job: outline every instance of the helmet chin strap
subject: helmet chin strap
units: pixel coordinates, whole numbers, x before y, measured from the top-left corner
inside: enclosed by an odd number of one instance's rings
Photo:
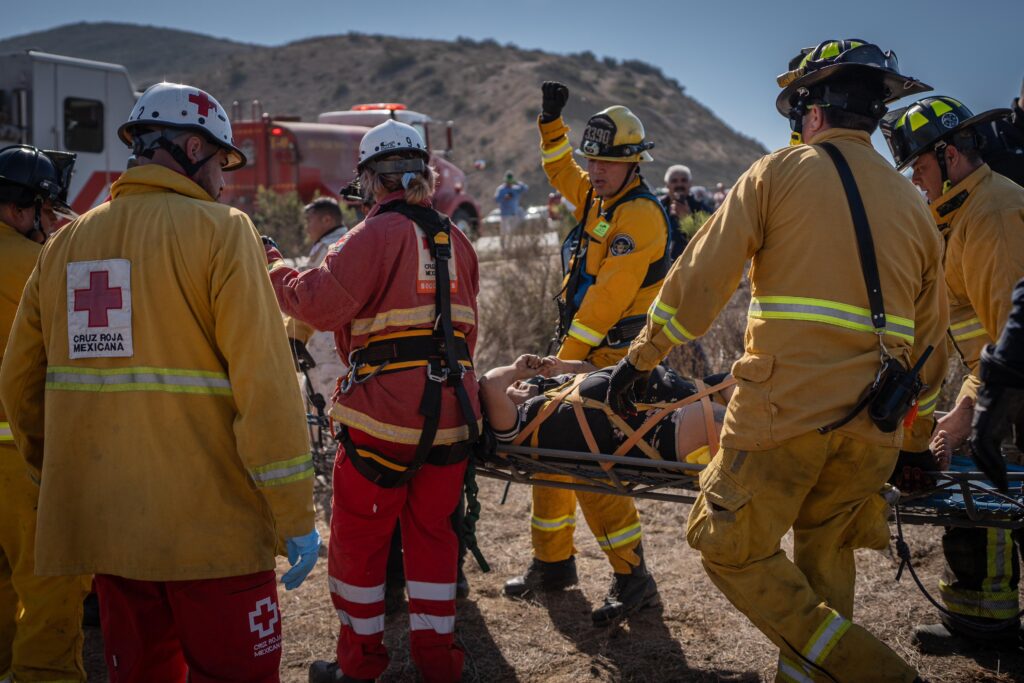
[[[630,170],[627,173],[624,179],[618,188],[611,196],[614,197],[621,193],[626,186],[632,179],[634,175],[637,175],[636,171],[639,167],[638,163],[632,161]]]
[[[26,232],[22,234],[29,239],[35,241],[34,235],[38,233],[41,238],[38,243],[45,243],[48,237],[42,227],[41,220],[41,203],[37,200],[34,204],[34,211],[33,226]]]
[[[168,129],[164,129],[157,131],[151,131],[144,133],[139,133],[133,136],[133,153],[138,156],[142,156],[148,159],[152,159],[157,149],[167,151],[183,170],[187,178],[192,179],[199,170],[219,152],[215,149],[212,153],[196,162],[192,162],[183,148],[173,141],[173,137],[168,135]]]
[[[945,195],[952,187],[952,183],[949,178],[945,153],[947,145],[945,142],[939,142],[934,149],[934,153],[940,170],[942,183],[942,194]]]

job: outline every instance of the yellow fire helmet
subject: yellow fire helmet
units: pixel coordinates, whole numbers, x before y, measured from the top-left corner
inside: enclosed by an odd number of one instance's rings
[[[654,159],[647,151],[655,146],[653,142],[645,141],[644,127],[640,119],[627,108],[620,105],[616,105],[599,112],[590,118],[584,130],[582,140],[577,152],[589,159],[619,162],[650,162]]]

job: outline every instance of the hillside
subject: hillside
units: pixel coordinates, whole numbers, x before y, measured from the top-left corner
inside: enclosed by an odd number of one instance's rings
[[[685,163],[693,169],[696,184],[712,185],[718,181],[729,183],[765,150],[759,144],[733,130],[658,69],[640,61],[599,60],[590,52],[565,56],[463,38],[450,42],[352,34],[313,38],[275,47],[254,46],[176,30],[111,23],[79,23],[0,41],[0,53],[30,47],[63,54],[125,64],[139,89],[160,78],[179,79],[207,89],[223,102],[261,100],[264,110],[274,115],[295,114],[311,121],[321,111],[347,108],[359,102],[400,101],[414,109],[456,122],[456,162],[469,172],[471,187],[486,211],[492,208],[491,193],[506,169],[512,169],[531,186],[530,201],[538,203],[549,190],[539,165],[535,119],[540,105],[539,84],[544,80],[563,80],[573,93],[566,111],[575,144],[589,114],[612,104],[624,103],[642,118],[649,138],[656,141],[655,162],[645,169],[653,185],[660,185],[665,168],[672,163]],[[483,172],[472,171],[472,160],[485,159],[487,167]]]

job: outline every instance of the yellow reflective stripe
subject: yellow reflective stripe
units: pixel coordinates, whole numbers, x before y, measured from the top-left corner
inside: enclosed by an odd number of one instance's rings
[[[381,421],[371,416],[335,402],[331,409],[330,414],[336,421],[364,432],[378,439],[397,443],[414,445],[419,443],[421,428],[406,427]],[[469,439],[469,428],[464,424],[458,427],[438,429],[434,440],[434,444],[448,444]],[[482,426],[482,420],[477,420],[478,428]]]
[[[984,335],[986,334],[986,330],[978,317],[974,317],[967,320],[950,325],[950,330],[955,341],[959,342]]]
[[[912,131],[916,131],[920,128],[928,123],[928,119],[918,111],[911,111],[909,115],[910,126]]]
[[[313,477],[314,469],[311,454],[307,453],[298,457],[255,467],[249,470],[258,487],[280,486]]]
[[[762,319],[774,319],[797,320],[824,323],[852,330],[874,333],[875,329],[871,321],[871,313],[868,309],[829,300],[801,297],[779,296],[752,297],[748,311],[750,317]],[[886,322],[885,333],[913,342],[914,336],[914,321],[895,315],[886,314]]]
[[[543,164],[549,164],[571,153],[572,147],[567,137],[563,142],[550,149],[545,149],[542,145],[542,160]]]
[[[13,442],[13,435],[9,423],[7,422],[0,421],[0,442]]]
[[[821,664],[842,637],[850,629],[851,622],[840,615],[834,610],[827,616],[803,649],[802,654],[815,664]]]
[[[411,327],[419,325],[433,325],[436,318],[435,305],[429,305],[404,309],[392,309],[378,313],[374,318],[357,318],[351,324],[351,334],[356,336],[373,334],[389,327]],[[472,325],[476,325],[476,317],[472,308],[468,306],[459,304],[451,304],[452,321]]]
[[[553,532],[568,527],[575,527],[576,520],[574,515],[566,515],[560,517],[547,519],[534,516],[531,517],[531,526],[541,531]]]
[[[370,459],[389,469],[399,472],[404,472],[409,468],[405,466],[397,463],[394,463],[370,451],[356,448],[357,453],[364,458]]]
[[[372,374],[382,367],[389,371],[394,371],[417,367],[425,367],[429,362],[425,360],[416,360],[397,363],[389,363],[383,366],[379,365],[365,365],[359,366],[356,375],[361,376]],[[467,360],[462,360],[458,363],[467,370],[472,370],[472,363]]]
[[[934,391],[934,392],[919,399],[918,416],[927,416],[935,411],[941,391],[941,385],[940,388]]]
[[[596,331],[580,323],[574,319],[569,330],[568,335],[590,346],[595,347],[599,346],[605,336]]]
[[[778,664],[778,679],[787,683],[815,683],[807,670],[803,665],[789,658],[784,656],[780,653]]]
[[[1009,530],[993,528],[986,528],[987,569],[986,576],[982,582],[983,593],[992,593],[1007,592],[1011,590],[1012,571],[1012,548],[1013,540]]]
[[[996,619],[1009,619],[1015,617],[1019,609],[1018,592],[1014,590],[987,593],[983,591],[974,591],[962,589],[956,589],[941,579],[939,585],[942,600],[947,609],[958,614],[974,617]]]
[[[665,325],[669,319],[677,313],[678,309],[667,305],[660,298],[656,298],[649,310],[649,314],[654,322],[660,325]]]
[[[952,107],[951,107],[946,103],[941,100],[937,99],[931,103],[931,107],[936,116],[940,116],[945,113],[953,111]]]
[[[268,272],[271,272],[280,268],[284,268],[289,267],[282,259],[276,259],[273,261],[269,262],[267,266]]]
[[[827,59],[837,57],[840,53],[840,46],[838,42],[832,41],[825,46],[821,51],[819,59]]]
[[[689,341],[693,340],[697,337],[689,331],[674,317],[666,323],[662,329],[665,334],[674,345],[679,345]]]
[[[221,372],[151,367],[146,366],[105,369],[84,368],[64,366],[54,366],[47,369],[46,389],[53,390],[100,392],[147,391],[231,396],[232,392],[227,375]]]
[[[597,538],[599,546],[605,551],[621,547],[635,541],[639,540],[642,536],[642,531],[640,523],[638,522],[621,529],[613,532],[604,536]]]

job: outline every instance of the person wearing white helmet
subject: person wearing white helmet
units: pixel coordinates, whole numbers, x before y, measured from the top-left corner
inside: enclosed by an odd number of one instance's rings
[[[128,119],[118,130],[119,137],[131,148],[136,164],[143,163],[141,159],[173,161],[177,171],[192,180],[215,199],[219,197],[224,185],[222,172],[243,168],[247,161],[241,150],[234,145],[231,126],[226,113],[217,101],[199,89],[163,81],[148,88],[134,106]]]
[[[29,277],[0,370],[0,391],[17,448],[40,485],[36,539],[37,576],[96,575],[108,672],[113,683],[208,681],[278,682],[282,635],[275,574],[277,549],[285,549],[293,566],[281,579],[289,590],[300,585],[315,563],[319,546],[312,499],[313,470],[302,404],[284,331],[256,230],[246,214],[214,201],[223,184],[222,171],[241,167],[246,160],[232,144],[230,123],[217,100],[192,86],[160,83],[143,93],[119,135],[134,150],[137,163],[113,183],[110,200],[85,214],[47,240]]]
[[[481,427],[478,388],[471,360],[477,337],[478,263],[470,240],[430,205],[436,178],[423,139],[413,127],[391,120],[368,131],[360,144],[358,168],[361,187],[376,202],[365,219],[334,244],[321,267],[301,273],[285,265],[276,249],[267,244],[270,274],[282,311],[318,329],[333,332],[339,354],[349,362],[349,371],[335,394],[331,415],[342,427],[334,473],[329,570],[332,599],[341,621],[336,663],[315,662],[309,671],[312,683],[374,680],[388,668],[388,654],[383,644],[386,587],[385,570],[393,528],[400,522],[408,597],[411,654],[426,681],[458,681],[461,676],[464,655],[454,639],[458,539],[448,519],[459,500],[468,457]]]

